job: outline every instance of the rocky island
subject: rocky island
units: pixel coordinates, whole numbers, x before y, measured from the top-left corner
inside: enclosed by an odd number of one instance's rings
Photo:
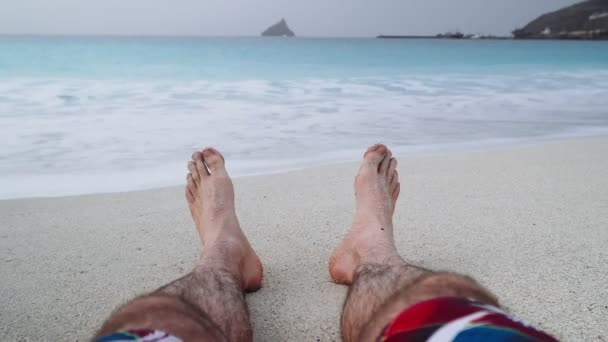
[[[289,28],[285,19],[280,19],[282,20],[273,25],[266,30],[262,33],[262,36],[269,37],[295,37],[295,33]]]
[[[513,32],[514,39],[608,39],[608,0],[588,0],[541,16],[524,27]]]

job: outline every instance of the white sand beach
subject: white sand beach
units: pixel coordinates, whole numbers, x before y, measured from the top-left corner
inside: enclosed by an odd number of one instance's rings
[[[473,276],[499,296],[503,306],[518,317],[567,341],[608,341],[608,137],[599,137],[540,143],[528,146],[417,156],[398,156],[402,189],[396,212],[395,225],[397,245],[407,260],[430,269],[455,271]],[[188,272],[197,260],[200,245],[183,196],[183,187],[138,192],[41,199],[0,200],[0,341],[86,341],[114,308],[135,296],[154,289]],[[265,266],[263,288],[248,297],[256,341],[339,341],[339,314],[347,288],[332,283],[327,271],[328,257],[349,225],[354,212],[353,179],[358,165],[344,164],[279,174],[236,179],[237,209],[241,224]]]

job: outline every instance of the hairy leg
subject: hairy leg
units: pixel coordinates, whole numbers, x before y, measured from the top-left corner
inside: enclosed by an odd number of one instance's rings
[[[248,310],[245,298],[245,292],[257,289],[261,284],[263,270],[261,263],[241,229],[236,216],[234,205],[234,192],[232,182],[225,169],[223,156],[216,150],[209,148],[193,154],[193,159],[188,165],[189,171],[186,195],[192,216],[205,249],[199,263],[190,274],[163,287],[149,295],[138,298],[121,308],[106,322],[97,335],[99,337],[121,330],[140,329],[160,330],[178,337],[186,341],[252,341],[252,333]]]
[[[330,259],[330,273],[335,282],[350,286],[343,310],[341,321],[341,330],[344,341],[373,341],[379,336],[383,328],[404,309],[420,301],[443,296],[457,296],[473,298],[487,303],[496,304],[494,297],[469,278],[447,273],[437,273],[417,267],[406,262],[400,257],[394,243],[393,224],[392,218],[396,202],[400,193],[396,160],[392,156],[391,151],[383,145],[374,145],[366,153],[355,181],[356,213],[353,225]]]
[[[419,302],[441,297],[462,297],[498,307],[497,299],[488,291],[482,287],[473,279],[469,277],[451,273],[426,271],[413,280],[409,279],[402,279],[402,283],[397,282],[393,288],[379,287],[374,286],[386,279],[396,276],[397,269],[391,269],[378,275],[375,279],[361,278],[358,281],[362,290],[358,293],[351,292],[351,296],[346,299],[345,312],[349,302],[366,302],[365,295],[370,291],[384,291],[385,299],[381,302],[375,302],[376,310],[364,321],[358,322],[352,321],[348,322],[351,326],[361,323],[357,338],[351,341],[375,341],[381,334],[384,328],[404,310]],[[359,309],[355,307],[353,314]]]

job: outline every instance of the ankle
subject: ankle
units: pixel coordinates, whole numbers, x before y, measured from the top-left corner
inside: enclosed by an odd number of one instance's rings
[[[231,264],[223,262],[219,260],[215,260],[208,258],[202,257],[199,262],[194,268],[192,272],[194,274],[198,274],[202,275],[213,274],[221,277],[226,281],[230,281],[243,290],[245,283],[244,278],[242,274],[238,265]]]
[[[231,232],[221,231],[215,234],[208,236],[208,240],[204,244],[201,260],[224,260],[236,264],[246,256],[246,252],[249,246],[244,238]]]
[[[371,226],[367,225],[357,234],[354,234],[350,237],[352,242],[351,246],[352,250],[362,262],[382,263],[380,261],[387,259],[391,260],[396,257],[400,258],[394,242],[392,231],[392,226]]]
[[[369,265],[371,264],[375,265],[390,266],[407,266],[407,264],[399,254],[394,246],[389,247],[387,246],[376,246],[369,249],[364,252],[359,254],[359,259],[360,261],[359,266]]]
[[[356,279],[363,275],[367,275],[376,273],[405,274],[409,274],[412,269],[416,269],[414,267],[404,261],[400,256],[385,259],[381,262],[372,261],[368,260],[363,261],[358,265],[354,271],[353,278]]]
[[[382,233],[383,235],[388,233],[392,239],[393,225],[392,217],[390,216],[379,213],[374,213],[358,214],[362,211],[357,211],[357,215],[356,215],[352,225],[352,230],[357,231],[360,235],[369,234]]]

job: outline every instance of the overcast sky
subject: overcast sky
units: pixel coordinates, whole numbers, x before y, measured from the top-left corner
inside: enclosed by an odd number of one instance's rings
[[[440,32],[460,30],[469,33],[507,34],[543,13],[577,2],[576,0],[302,0],[298,1],[292,0],[0,0],[0,34],[98,34],[121,35],[185,35],[230,36],[256,35],[284,16],[293,30],[300,36],[374,36],[380,34],[434,34]]]

